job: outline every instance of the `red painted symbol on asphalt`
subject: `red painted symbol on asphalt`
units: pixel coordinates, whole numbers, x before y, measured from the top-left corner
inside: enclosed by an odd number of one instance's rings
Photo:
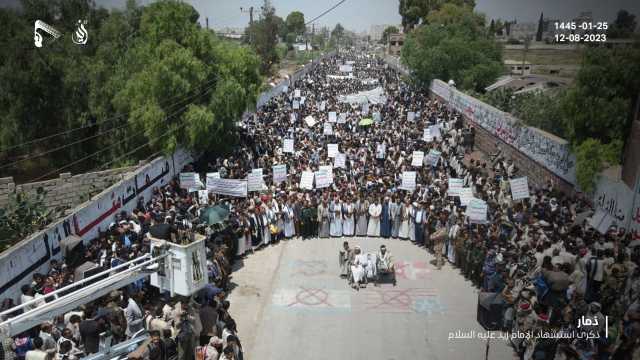
[[[398,262],[394,264],[396,277],[399,277],[404,279],[408,279],[406,272],[407,268],[411,265],[407,262]]]
[[[366,299],[364,304],[366,310],[374,310],[386,312],[414,312],[414,303],[416,299],[423,299],[427,297],[436,296],[433,289],[417,288],[409,288],[405,289],[381,290],[370,293],[376,298],[369,297]]]
[[[322,304],[332,307],[332,306],[328,301],[329,294],[322,289],[311,288],[307,289],[301,286],[301,290],[296,294],[295,301],[288,305],[289,308],[294,305],[299,304],[307,306],[318,306]]]
[[[401,290],[391,290],[384,292],[380,291],[381,302],[373,307],[369,307],[368,309],[374,309],[387,306],[389,307],[401,309],[408,309],[412,303],[412,298],[409,293],[411,289],[403,289]]]

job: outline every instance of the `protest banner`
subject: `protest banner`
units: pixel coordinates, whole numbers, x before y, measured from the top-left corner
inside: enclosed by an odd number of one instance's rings
[[[334,111],[332,111],[328,113],[328,121],[331,123],[336,123],[337,119],[337,113]]]
[[[334,158],[339,152],[338,144],[329,144],[327,145],[327,149],[328,157],[330,158]]]
[[[296,110],[300,109],[300,102],[298,100],[294,100],[292,106],[294,110]]]
[[[423,141],[428,142],[434,141],[433,140],[433,136],[432,136],[429,128],[425,128],[423,131]]]
[[[211,189],[210,180],[211,179],[219,179],[220,177],[220,176],[219,172],[216,172],[212,173],[207,173],[206,176],[206,189],[209,190]]]
[[[483,224],[487,223],[487,203],[480,199],[475,198],[470,201],[464,214],[469,217],[470,223]]]
[[[376,158],[379,159],[384,159],[386,155],[386,144],[377,144],[376,151]]]
[[[339,65],[339,71],[342,72],[346,72],[348,73],[353,72],[353,66],[351,65]]]
[[[187,189],[192,188],[198,188],[200,182],[198,174],[193,172],[186,172],[184,173],[180,173],[179,176],[180,187],[183,188]]]
[[[400,188],[400,189],[410,191],[414,191],[416,187],[416,172],[412,171],[406,171],[402,173],[402,182]]]
[[[437,166],[439,160],[442,152],[435,150],[432,149],[428,154],[427,162],[432,166]]]
[[[512,194],[513,201],[523,199],[531,197],[530,196],[527,176],[509,180],[510,185]]]
[[[473,191],[471,187],[464,187],[462,189],[461,187],[459,194],[461,206],[468,206],[469,203],[474,197]]]
[[[408,112],[407,115],[407,121],[409,122],[413,122],[415,118],[415,112]]]
[[[333,180],[329,173],[325,170],[319,170],[315,172],[315,176],[316,188],[318,189],[325,188],[330,186]]]
[[[589,225],[595,229],[601,234],[606,234],[613,223],[614,219],[615,218],[604,210],[597,208],[593,216],[589,220]]]
[[[313,127],[316,123],[315,118],[314,120],[313,116],[310,115],[306,117],[305,118],[304,120],[308,127]]]
[[[325,111],[326,105],[326,101],[322,101],[320,104],[319,110],[321,111]]]
[[[449,186],[448,192],[448,196],[460,196],[460,192],[463,187],[463,179],[455,178],[449,178],[448,181],[448,188]]]
[[[373,112],[372,115],[372,119],[375,121],[373,122],[378,122],[382,121],[381,113],[379,112]]]
[[[337,153],[334,159],[334,167],[339,168],[345,168],[346,166],[346,155],[342,153]]]
[[[337,123],[339,124],[343,124],[347,122],[347,113],[339,113],[338,116]]]
[[[331,181],[332,184],[333,182],[333,166],[331,165],[320,165],[319,168],[320,171],[325,171],[328,175]],[[317,181],[316,182],[317,184]]]
[[[300,89],[296,89],[294,92],[294,97],[299,98],[301,97],[301,91]]]
[[[327,122],[325,124],[324,122],[323,134],[326,135],[333,135],[333,131],[331,123]]]
[[[285,164],[280,164],[278,165],[274,165],[272,166],[273,178],[273,183],[276,184],[287,181],[287,165]]]
[[[303,189],[313,190],[314,172],[310,171],[304,171],[301,175],[299,187]]]
[[[259,191],[263,190],[264,186],[263,176],[262,171],[262,169],[255,169],[250,173],[248,174],[247,179],[247,190],[250,191]]]
[[[412,161],[411,165],[415,167],[422,167],[423,163],[424,156],[424,152],[420,151],[414,151],[412,155]]]
[[[367,116],[369,112],[369,102],[362,104],[362,108],[361,113],[362,116]]]
[[[292,139],[284,139],[283,142],[283,152],[288,153],[294,153],[294,140]]]
[[[237,197],[247,197],[247,180],[231,179],[216,179],[212,178],[210,191],[216,194]]]

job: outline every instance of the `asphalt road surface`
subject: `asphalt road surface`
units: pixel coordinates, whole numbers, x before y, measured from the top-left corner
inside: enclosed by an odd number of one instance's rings
[[[372,238],[347,238],[351,246],[360,245],[364,252],[376,252],[381,244],[386,244],[396,261],[397,287],[393,286],[390,281],[376,288],[372,283],[359,291],[351,290],[345,279],[339,278],[338,253],[345,238],[290,240],[257,251],[241,261],[233,275],[233,283],[237,285],[230,296],[232,314],[236,320],[246,359],[253,360],[282,359],[321,360],[333,359],[400,360],[412,359],[429,360],[485,359],[487,341],[476,336],[472,339],[449,339],[456,331],[486,333],[476,321],[477,291],[457,270],[448,264],[439,271],[429,262],[434,258],[424,250],[407,241]],[[490,340],[488,360],[514,359],[512,350],[503,339]]]

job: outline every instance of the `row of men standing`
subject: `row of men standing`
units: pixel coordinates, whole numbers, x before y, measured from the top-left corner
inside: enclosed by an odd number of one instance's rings
[[[347,236],[362,236],[407,239],[423,243],[425,235],[428,235],[428,224],[433,220],[437,220],[434,213],[425,208],[425,202],[418,202],[410,203],[408,199],[403,203],[399,203],[387,195],[381,203],[380,197],[371,197],[371,201],[358,199],[354,202],[349,199],[342,201],[337,193],[330,203],[325,196],[318,206],[318,221],[319,225],[318,234],[320,238]]]

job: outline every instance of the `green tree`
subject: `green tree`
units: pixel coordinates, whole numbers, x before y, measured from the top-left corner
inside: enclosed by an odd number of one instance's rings
[[[231,133],[233,121],[239,118],[242,112],[254,103],[260,82],[258,71],[258,59],[248,49],[220,41],[212,33],[201,28],[197,22],[198,17],[191,6],[182,2],[164,1],[149,5],[142,14],[140,26],[142,36],[127,53],[128,74],[113,100],[117,110],[130,113],[129,119],[134,129],[140,131],[150,141],[153,150],[172,151],[179,145],[202,151],[216,147],[227,141],[225,137]],[[177,105],[163,103],[162,99],[178,97],[183,94],[192,94],[192,98]]]
[[[284,41],[286,37],[287,33],[287,27],[284,19],[276,15],[274,15],[273,19],[275,26],[277,30],[277,33],[281,40]]]
[[[44,227],[51,221],[49,212],[44,205],[44,198],[46,193],[40,188],[35,196],[29,196],[25,193],[10,194],[8,202],[6,206],[0,209],[0,251],[3,251],[11,246],[16,242]]]
[[[616,140],[608,144],[602,144],[598,139],[588,138],[575,147],[576,159],[576,176],[578,184],[583,192],[589,193],[593,193],[599,174],[605,169],[607,165],[611,165],[619,163],[619,155],[622,150],[622,140]]]
[[[341,41],[344,37],[344,35],[345,31],[343,26],[339,23],[337,23],[332,31],[331,30],[330,42],[332,46],[336,46],[341,43]]]
[[[279,61],[278,55],[276,47],[278,34],[282,34],[281,24],[278,17],[275,14],[275,9],[271,4],[270,0],[263,0],[261,19],[255,22],[245,31],[253,41],[251,44],[262,60],[261,69],[262,74],[270,74],[274,65]]]
[[[615,20],[611,23],[607,33],[609,37],[614,38],[628,38],[632,37],[637,26],[636,17],[635,15],[628,12],[627,10],[622,9],[618,11],[618,12]]]
[[[380,43],[385,44],[388,42],[389,36],[389,35],[397,33],[399,33],[399,29],[395,26],[389,26],[384,29],[380,42]]]
[[[299,11],[293,11],[287,16],[285,21],[287,33],[292,33],[296,35],[303,35],[306,30],[304,14]]]
[[[578,73],[573,86],[569,88],[562,104],[567,131],[567,138],[578,144],[588,138],[595,138],[606,144],[616,139],[625,139],[626,131],[630,125],[633,103],[640,88],[640,49],[636,48],[588,48],[584,53],[582,65]]]
[[[472,9],[475,7],[475,0],[399,0],[399,13],[402,18],[402,23],[405,33],[407,33],[417,25],[427,21],[427,17],[431,12],[440,9],[445,4],[450,3],[462,7],[463,5]]]
[[[474,12],[472,7],[465,4],[459,5],[449,2],[443,4],[438,8],[429,13],[426,19],[428,24],[435,25],[444,25],[442,26],[456,25],[470,34],[474,34],[479,35],[483,33],[486,20],[484,15]]]
[[[408,35],[402,50],[402,61],[413,73],[412,80],[418,85],[427,87],[434,78],[439,78],[445,80],[452,79],[461,85],[465,89],[473,89],[481,91],[495,80],[502,70],[502,51],[501,46],[488,36],[486,30],[483,25],[484,17],[473,13],[469,8],[447,4],[438,11],[429,14],[430,23],[419,27]]]

